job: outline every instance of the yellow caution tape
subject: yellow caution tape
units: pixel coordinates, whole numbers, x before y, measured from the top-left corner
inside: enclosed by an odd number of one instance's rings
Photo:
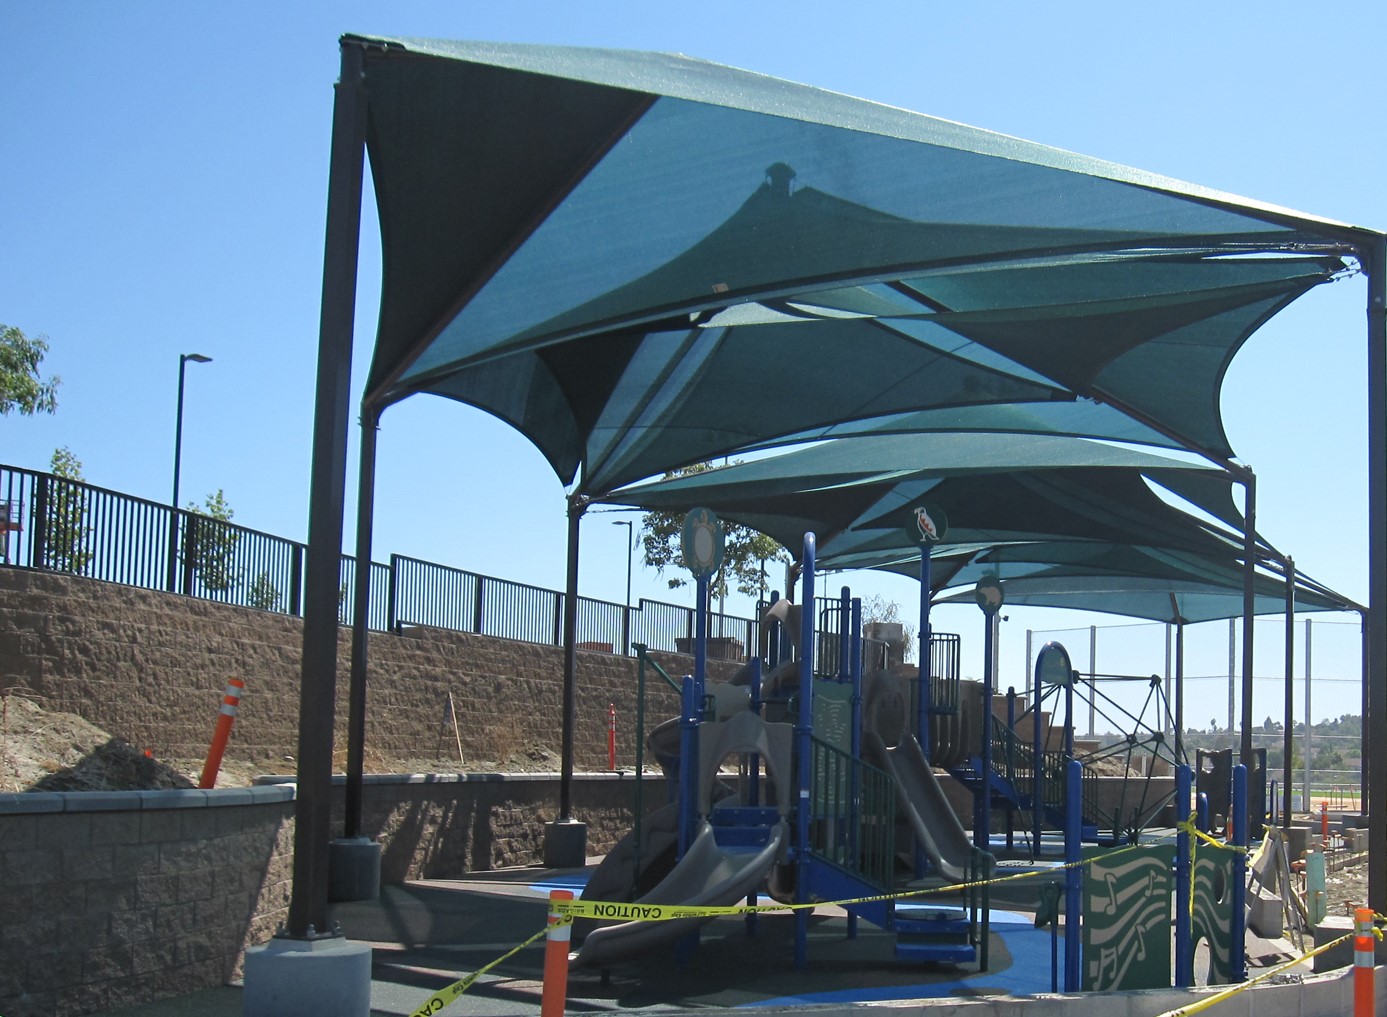
[[[843,906],[890,901],[936,894],[951,893],[1025,879],[1047,876],[1069,868],[1079,868],[1100,860],[1105,861],[1117,855],[1135,850],[1140,846],[1127,846],[1106,853],[1102,856],[989,879],[914,889],[899,892],[828,901],[821,900],[801,903],[776,903],[760,905],[731,905],[727,906],[617,902],[586,900],[552,901],[552,911],[566,917],[614,921],[664,921],[693,918],[705,918],[788,911],[826,906]]]
[[[1186,1017],[1213,1006],[1235,996],[1257,984],[1331,949],[1352,938],[1351,933],[1324,944],[1299,957],[1276,966],[1253,978],[1184,1006],[1164,1012],[1157,1017]]]
[[[1212,836],[1198,829],[1192,819],[1175,824],[1177,830],[1188,834],[1213,846],[1245,854],[1250,853],[1248,847],[1229,843]]]
[[[418,1008],[411,1012],[410,1017],[429,1017],[438,1013],[464,993],[484,974],[523,949],[544,937],[553,926],[548,926],[515,947],[502,956],[480,968],[476,971],[436,992]],[[558,924],[568,924],[570,920],[564,917]]]

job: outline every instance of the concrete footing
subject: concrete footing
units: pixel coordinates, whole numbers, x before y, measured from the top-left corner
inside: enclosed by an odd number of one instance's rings
[[[546,868],[582,868],[586,863],[587,824],[570,819],[557,821],[546,824],[543,848],[543,863]]]
[[[369,1017],[371,985],[371,946],[336,936],[308,940],[277,937],[263,946],[253,947],[246,951],[244,972],[243,1017],[322,1017],[329,1014],[339,1017]]]
[[[333,902],[343,902],[373,900],[380,895],[381,847],[379,843],[365,837],[332,839],[329,844],[328,899]]]

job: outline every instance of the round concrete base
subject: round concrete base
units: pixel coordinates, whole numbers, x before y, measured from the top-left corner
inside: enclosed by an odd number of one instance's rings
[[[548,868],[582,868],[586,863],[586,824],[573,820],[561,820],[546,824],[543,849],[543,865]]]
[[[328,899],[333,902],[375,900],[380,894],[381,845],[366,837],[332,839],[329,844]]]
[[[323,1017],[328,1014],[344,1017],[369,1017],[371,984],[371,946],[338,937],[309,940],[277,938],[262,946],[253,947],[246,951],[244,974],[243,1017]]]

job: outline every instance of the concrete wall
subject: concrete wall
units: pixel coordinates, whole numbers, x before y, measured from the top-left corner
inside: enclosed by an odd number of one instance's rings
[[[0,685],[34,697],[47,709],[76,713],[130,743],[168,759],[198,759],[205,756],[227,678],[244,678],[247,688],[226,758],[258,764],[268,773],[284,772],[296,751],[302,630],[301,619],[107,583],[19,569],[0,568]],[[430,759],[458,769],[448,698],[451,692],[467,765],[550,749],[557,765],[561,726],[562,649],[436,629],[410,629],[403,635],[375,634],[371,636],[366,758],[368,772],[396,772]],[[618,765],[634,765],[636,665],[634,658],[579,651],[574,765],[580,769],[606,769],[608,704],[618,708]],[[343,629],[339,642],[337,765],[344,766],[349,632]],[[677,695],[652,674],[647,715],[651,724],[678,714]],[[652,654],[675,678],[692,669],[692,658],[671,654]],[[727,676],[737,665],[710,660],[710,676]]]
[[[9,1017],[64,1016],[127,1006],[197,988],[224,984],[238,972],[244,947],[266,940],[286,917],[290,890],[293,788],[97,793],[0,794],[0,1012]]]
[[[249,788],[167,791],[0,794],[0,1012],[7,1017],[69,1017],[128,1006],[224,984],[241,973],[244,948],[267,941],[286,918],[291,889],[294,784],[272,784]],[[554,818],[559,786],[556,775],[378,775],[367,778],[363,796],[363,832],[382,844],[382,877],[385,882],[458,876],[470,871],[541,863],[544,821]],[[628,774],[579,775],[573,787],[574,811],[589,824],[589,850],[602,854],[632,827],[634,780]],[[652,808],[664,802],[663,781],[648,783],[644,798]],[[343,789],[335,787],[333,829],[340,829]]]

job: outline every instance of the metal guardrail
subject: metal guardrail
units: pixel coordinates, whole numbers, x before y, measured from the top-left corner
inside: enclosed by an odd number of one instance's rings
[[[814,854],[856,874],[877,886],[888,888],[894,885],[895,841],[895,789],[890,775],[816,737],[811,739],[810,841],[808,847]]]
[[[275,612],[301,615],[305,544],[200,514],[49,474],[0,464],[0,565],[57,572]],[[372,630],[397,632],[408,626],[428,626],[551,645],[561,645],[564,593],[393,554],[388,563],[372,562],[368,624]],[[692,652],[694,608],[643,599],[634,607],[580,596],[576,640],[586,648],[628,654],[638,641],[656,651]],[[710,656],[741,660],[758,641],[758,621],[714,612],[709,618]],[[343,555],[339,583],[339,622],[350,624],[354,615],[356,559]]]

